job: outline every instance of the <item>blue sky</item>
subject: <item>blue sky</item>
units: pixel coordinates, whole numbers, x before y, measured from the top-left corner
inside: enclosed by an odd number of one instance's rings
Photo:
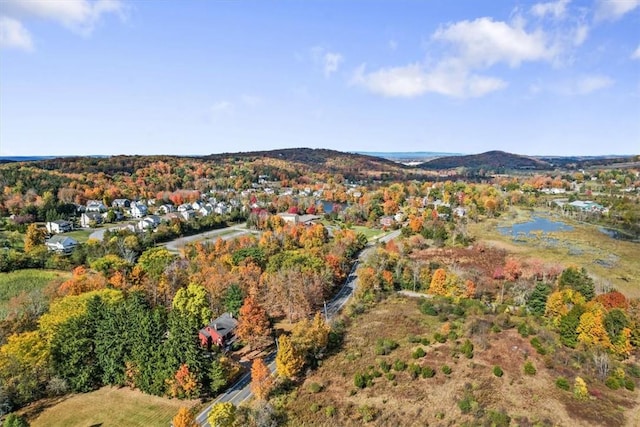
[[[640,153],[640,0],[540,1],[473,0],[297,1],[0,0],[0,155],[175,154],[202,154],[296,147],[330,148],[345,151],[432,151],[474,153],[497,149],[523,154],[579,155]]]

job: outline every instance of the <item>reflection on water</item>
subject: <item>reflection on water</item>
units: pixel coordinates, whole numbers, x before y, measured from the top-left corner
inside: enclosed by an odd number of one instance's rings
[[[533,217],[533,219],[528,222],[515,224],[509,227],[499,227],[498,230],[502,235],[511,235],[516,236],[522,234],[529,237],[532,232],[542,232],[544,233],[560,231],[569,231],[573,230],[573,227],[560,221],[555,221],[540,217]]]

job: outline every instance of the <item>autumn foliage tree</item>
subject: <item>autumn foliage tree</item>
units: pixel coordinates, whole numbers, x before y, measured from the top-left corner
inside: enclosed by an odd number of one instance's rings
[[[278,352],[276,358],[276,370],[279,376],[289,379],[294,379],[301,370],[304,365],[304,357],[295,349],[291,340],[288,336],[283,334],[278,339]]]
[[[196,423],[195,418],[193,414],[189,409],[185,407],[181,407],[176,414],[172,420],[173,427],[197,427],[198,424]]]
[[[250,387],[253,394],[260,400],[266,400],[273,386],[273,381],[268,367],[262,358],[258,358],[253,360],[251,371],[251,385]]]
[[[212,427],[233,427],[235,423],[236,419],[236,408],[234,404],[230,402],[224,402],[213,405],[209,414],[207,420]]]
[[[33,223],[28,226],[24,242],[24,248],[25,252],[30,252],[34,249],[43,246],[45,242],[45,231],[34,223]]]
[[[254,297],[247,297],[239,311],[239,319],[238,326],[236,330],[238,337],[247,342],[251,348],[263,344],[269,340],[272,332],[272,329],[266,312]]]
[[[446,286],[447,284],[447,274],[445,270],[439,267],[433,274],[431,282],[429,288],[429,293],[436,295],[447,295],[447,290]]]

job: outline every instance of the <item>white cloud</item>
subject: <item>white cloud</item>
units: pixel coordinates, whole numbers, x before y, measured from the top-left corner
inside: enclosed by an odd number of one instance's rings
[[[604,89],[613,85],[614,84],[614,80],[606,76],[596,75],[591,76],[583,76],[577,80],[573,92],[579,95],[584,95],[589,94],[595,91]]]
[[[324,66],[324,73],[325,77],[329,77],[333,73],[337,71],[340,65],[343,61],[343,57],[341,54],[332,52],[326,52],[323,58]]]
[[[18,17],[32,17],[54,21],[74,31],[84,35],[89,35],[102,16],[108,14],[116,14],[124,18],[125,8],[124,3],[120,0],[98,0],[94,1],[84,0],[31,0],[27,1],[19,0],[3,0],[7,13],[15,15]]]
[[[640,44],[633,53],[632,52],[631,59],[634,59],[639,60],[640,58]]]
[[[567,5],[571,0],[559,0],[554,2],[538,3],[534,4],[529,11],[534,15],[543,18],[548,15],[555,19],[559,19],[563,18],[566,14]]]
[[[9,48],[29,51],[33,50],[33,45],[31,37],[29,33],[20,21],[8,17],[0,16],[0,48]]]
[[[524,61],[552,60],[557,54],[547,41],[544,32],[538,30],[528,33],[521,22],[510,24],[485,17],[470,21],[461,21],[440,29],[433,35],[433,39],[451,43],[459,51],[458,55],[471,66],[489,66],[503,61],[514,68]]]
[[[337,71],[344,60],[344,57],[340,53],[336,52],[332,52],[320,46],[315,47],[311,48],[311,56],[314,62],[322,67],[324,75],[327,78]]]
[[[587,38],[590,29],[588,25],[584,24],[579,24],[575,29],[573,35],[573,44],[574,46],[578,46],[582,45]]]
[[[614,21],[619,19],[626,14],[640,6],[640,0],[598,0],[596,8],[595,17],[597,21],[605,20]]]
[[[506,82],[499,79],[470,73],[454,61],[448,61],[440,64],[432,70],[427,70],[419,64],[413,64],[403,67],[384,68],[367,74],[364,65],[360,66],[354,74],[351,83],[361,86],[374,93],[388,97],[403,97],[408,98],[420,96],[430,92],[457,98],[479,97],[506,87]]]

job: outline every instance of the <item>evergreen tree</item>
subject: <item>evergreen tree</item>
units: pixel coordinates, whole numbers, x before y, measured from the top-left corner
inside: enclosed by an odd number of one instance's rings
[[[535,287],[528,299],[526,305],[530,312],[535,315],[539,316],[544,314],[548,297],[551,292],[550,286],[541,282],[538,282]]]

